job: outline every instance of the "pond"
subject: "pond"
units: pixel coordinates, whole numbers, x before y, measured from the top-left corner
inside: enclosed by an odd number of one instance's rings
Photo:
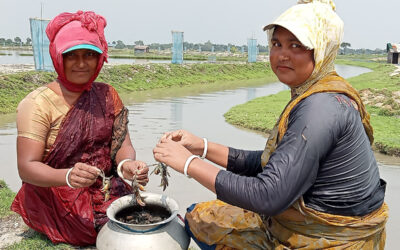
[[[137,152],[137,159],[151,164],[155,162],[152,155],[152,149],[164,132],[182,128],[192,132],[211,141],[238,148],[249,149],[264,149],[266,139],[263,134],[235,127],[225,122],[223,115],[233,106],[243,103],[255,98],[276,93],[288,88],[280,83],[271,83],[253,87],[230,89],[205,93],[185,88],[149,91],[131,94],[122,97],[129,110],[129,129],[132,142]],[[21,184],[17,171],[15,145],[16,136],[15,119],[15,114],[0,116],[0,156],[2,160],[2,166],[0,170],[0,179],[4,179],[13,191],[17,191]],[[386,199],[391,209],[391,217],[388,224],[388,232],[387,246],[394,246],[400,244],[400,239],[394,236],[400,235],[400,202],[395,196],[400,192],[400,185],[398,181],[400,177],[400,167],[385,164],[385,162],[393,163],[393,159],[386,157],[379,161],[381,175],[388,183]],[[180,214],[184,215],[186,207],[193,203],[208,200],[215,199],[215,195],[201,186],[195,181],[170,170],[171,175],[168,188],[166,189],[165,194],[176,200],[180,207]],[[337,72],[346,78],[368,72],[368,69],[350,66],[337,65]],[[150,181],[146,189],[151,192],[162,193],[159,176],[151,176]],[[396,165],[400,165],[398,159]]]

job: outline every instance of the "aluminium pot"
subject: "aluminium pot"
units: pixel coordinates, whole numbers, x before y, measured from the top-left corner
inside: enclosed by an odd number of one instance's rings
[[[160,194],[143,192],[141,195],[145,203],[160,206],[166,208],[172,215],[161,222],[149,224],[131,224],[118,221],[115,216],[120,211],[135,204],[133,195],[127,195],[117,199],[111,203],[107,210],[107,216],[109,220],[102,228],[99,233],[96,240],[96,245],[97,249],[102,250],[147,249],[187,249],[190,243],[190,239],[184,228],[184,224],[178,217],[178,212],[179,208],[176,201],[164,195]]]

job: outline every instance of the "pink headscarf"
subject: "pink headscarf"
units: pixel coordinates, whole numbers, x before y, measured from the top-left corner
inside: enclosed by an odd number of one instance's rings
[[[80,92],[90,89],[93,81],[96,79],[105,61],[107,62],[108,53],[108,46],[104,34],[104,29],[106,25],[106,21],[105,18],[90,11],[85,12],[81,11],[77,11],[76,13],[69,13],[65,12],[60,14],[50,21],[46,29],[46,33],[50,41],[49,49],[55,70],[58,74],[58,80],[69,90],[75,92]],[[104,52],[99,56],[99,60],[95,74],[92,77],[86,84],[81,85],[70,82],[66,79],[63,62],[63,52],[67,49],[79,44],[88,44],[96,46]]]

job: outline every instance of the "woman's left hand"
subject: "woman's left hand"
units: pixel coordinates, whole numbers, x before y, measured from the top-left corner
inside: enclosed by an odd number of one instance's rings
[[[125,179],[132,180],[134,175],[136,174],[136,179],[138,183],[144,186],[148,183],[149,179],[148,177],[148,173],[149,169],[145,162],[134,160],[136,161],[128,161],[124,163],[121,169],[123,175]]]
[[[153,150],[154,159],[165,164],[171,167],[178,172],[183,173],[185,163],[188,158],[192,153],[182,145],[180,143],[176,142],[171,139],[164,138],[160,140],[160,141]]]

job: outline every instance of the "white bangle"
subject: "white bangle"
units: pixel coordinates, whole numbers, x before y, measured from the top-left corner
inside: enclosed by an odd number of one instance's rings
[[[66,184],[71,188],[73,189],[76,188],[72,186],[69,181],[69,176],[71,172],[73,169],[73,167],[71,168],[67,171],[66,175],[65,179],[66,177]]]
[[[204,144],[204,148],[203,153],[201,157],[201,159],[205,159],[207,153],[208,147],[208,142],[206,138],[203,138]]]
[[[187,173],[189,165],[190,165],[191,161],[195,158],[201,159],[200,158],[198,155],[192,155],[190,156],[189,156],[185,163],[184,168],[184,175],[187,177],[189,177]]]
[[[117,167],[117,172],[119,177],[123,179],[124,179],[123,174],[121,168],[122,170],[122,166],[125,162],[129,161],[133,161],[132,159],[126,158],[128,159],[123,159],[125,160],[120,161]]]

